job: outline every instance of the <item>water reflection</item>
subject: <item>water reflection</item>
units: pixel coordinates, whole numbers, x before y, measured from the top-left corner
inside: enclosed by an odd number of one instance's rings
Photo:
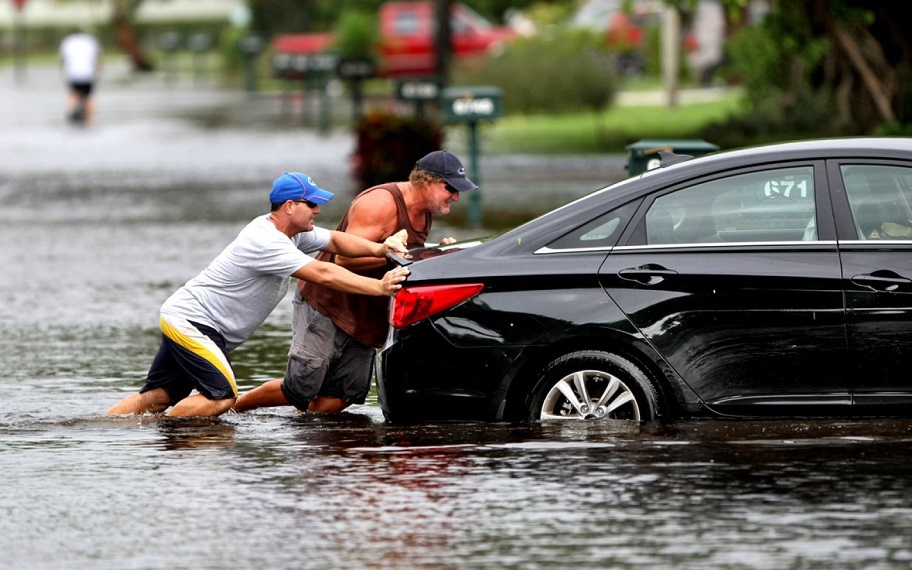
[[[162,440],[161,447],[166,450],[177,450],[210,448],[227,448],[236,445],[236,426],[208,418],[185,418],[179,421],[169,418],[161,418],[156,426],[161,435]]]

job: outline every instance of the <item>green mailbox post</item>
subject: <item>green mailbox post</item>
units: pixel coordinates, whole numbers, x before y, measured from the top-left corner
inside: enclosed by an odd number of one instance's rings
[[[719,146],[703,140],[667,139],[643,139],[627,146],[628,155],[626,167],[630,176],[637,175],[660,166],[661,160],[658,153],[664,151],[696,157],[720,150]]]
[[[470,134],[469,142],[471,179],[480,186],[480,174],[478,164],[478,123],[483,120],[489,120],[498,118],[502,116],[502,91],[495,87],[481,86],[483,87],[452,87],[444,89],[442,93],[442,109],[444,121],[452,123],[468,123]],[[480,227],[482,221],[481,198],[481,189],[470,193],[470,201],[469,220],[472,227]]]
[[[255,34],[250,34],[238,40],[238,48],[244,59],[246,90],[250,93],[257,91],[256,61],[259,55],[265,49],[265,43],[262,37]]]
[[[325,52],[307,56],[306,65],[306,78],[310,92],[317,91],[319,95],[320,108],[319,113],[318,130],[321,134],[325,134],[329,131],[330,115],[330,100],[327,88],[330,77],[335,74],[340,62],[340,54],[333,52]]]

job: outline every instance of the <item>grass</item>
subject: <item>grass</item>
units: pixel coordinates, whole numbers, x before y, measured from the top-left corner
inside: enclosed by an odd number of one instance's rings
[[[641,139],[653,138],[692,139],[702,138],[701,131],[705,126],[742,111],[739,93],[731,93],[714,102],[684,104],[671,108],[664,106],[614,106],[599,114],[583,113],[554,116],[507,116],[480,126],[485,153],[580,154],[609,153],[624,153],[626,145]]]

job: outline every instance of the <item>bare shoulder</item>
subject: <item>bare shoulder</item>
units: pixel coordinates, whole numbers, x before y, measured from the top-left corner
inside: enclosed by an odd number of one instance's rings
[[[388,191],[376,190],[358,197],[350,206],[348,212],[348,233],[355,233],[374,240],[381,240],[395,233],[397,220],[397,208],[394,198]]]
[[[356,200],[352,203],[350,210],[361,209],[370,209],[387,208],[395,211],[396,205],[394,197],[390,192],[382,189],[378,189],[359,195]]]

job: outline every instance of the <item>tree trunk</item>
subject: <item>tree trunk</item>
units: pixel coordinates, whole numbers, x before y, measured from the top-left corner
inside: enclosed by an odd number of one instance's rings
[[[846,58],[849,65],[859,76],[864,89],[870,96],[880,121],[885,122],[891,122],[895,120],[895,114],[892,107],[893,91],[893,74],[879,45],[876,41],[866,42],[870,48],[872,44],[876,49],[864,49],[855,38],[835,22],[821,1],[817,0],[814,4],[817,17],[824,25],[829,35],[833,39],[836,46]],[[869,37],[869,33],[865,30],[864,34]]]
[[[134,2],[131,10],[126,4],[126,0],[115,0],[113,4],[113,11],[112,18],[116,34],[117,44],[129,55],[134,71],[145,72],[152,71],[154,67],[145,54],[138,40],[132,17],[140,2]]]

